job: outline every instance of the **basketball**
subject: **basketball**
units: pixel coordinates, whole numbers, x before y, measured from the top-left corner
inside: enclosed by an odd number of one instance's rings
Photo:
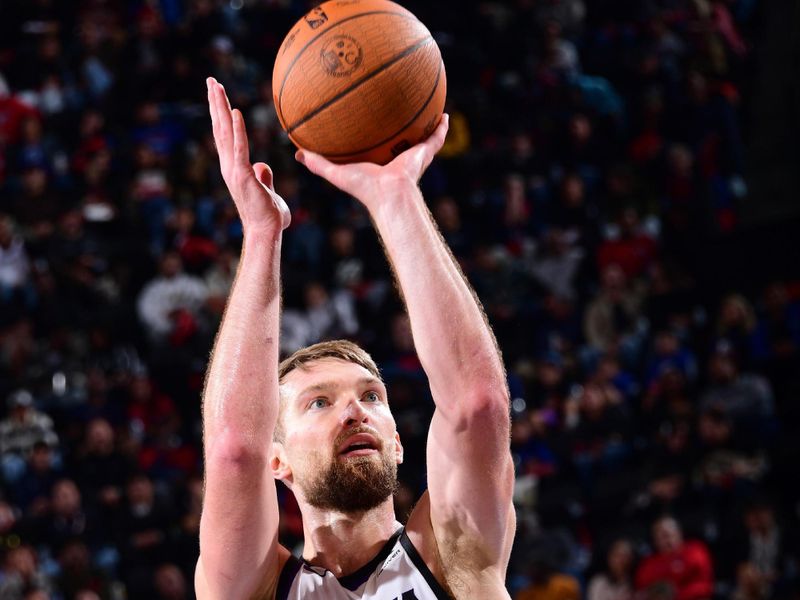
[[[390,0],[330,0],[312,9],[293,26],[279,48],[273,70],[273,91],[275,108],[282,127],[296,146],[316,152],[337,163],[366,162],[386,164],[401,152],[428,137],[438,124],[444,108],[446,93],[446,77],[440,51],[430,32],[411,12]]]

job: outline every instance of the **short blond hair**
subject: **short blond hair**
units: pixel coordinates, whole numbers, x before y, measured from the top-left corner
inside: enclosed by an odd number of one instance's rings
[[[321,342],[298,350],[279,364],[279,383],[281,383],[287,374],[298,368],[303,368],[308,363],[327,358],[334,358],[360,365],[377,378],[382,380],[378,367],[370,355],[358,345],[348,340],[335,340]]]
[[[347,340],[335,340],[322,342],[300,349],[282,361],[279,365],[279,386],[286,376],[295,369],[304,369],[306,365],[316,361],[328,358],[333,358],[356,364],[364,368],[378,379],[382,381],[379,369],[370,355],[355,343]],[[279,402],[279,411],[273,435],[274,440],[282,443],[284,439],[284,430],[282,416],[286,402],[281,392]]]

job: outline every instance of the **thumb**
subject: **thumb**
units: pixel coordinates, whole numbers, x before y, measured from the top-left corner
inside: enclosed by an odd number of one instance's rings
[[[273,173],[270,167],[266,163],[260,162],[253,165],[253,169],[257,180],[274,192]]]

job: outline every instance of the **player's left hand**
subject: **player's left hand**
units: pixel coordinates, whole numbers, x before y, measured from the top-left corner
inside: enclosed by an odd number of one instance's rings
[[[383,166],[372,163],[335,164],[320,155],[305,149],[297,150],[296,159],[303,164],[313,173],[322,177],[343,191],[358,199],[369,208],[374,204],[404,185],[416,186],[420,178],[444,143],[449,124],[449,115],[445,113],[434,131],[428,138],[400,154],[389,163]]]

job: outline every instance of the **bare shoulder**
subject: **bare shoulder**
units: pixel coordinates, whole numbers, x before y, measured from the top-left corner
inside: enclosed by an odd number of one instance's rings
[[[291,554],[284,546],[279,545],[277,555],[277,563],[275,567],[266,570],[263,578],[257,586],[255,591],[249,596],[249,600],[274,600],[278,585],[280,575]],[[211,585],[209,585],[208,576],[201,555],[198,559],[196,566],[194,580],[196,596],[198,600],[223,600],[223,598],[227,598],[214,593]]]
[[[435,578],[450,595],[453,599],[484,598],[491,600],[511,599],[504,586],[505,574],[509,558],[511,541],[508,544],[508,550],[498,564],[486,565],[481,548],[484,543],[480,537],[462,534],[456,535],[448,535],[447,530],[441,527],[438,537],[431,520],[430,499],[427,490],[417,503],[408,520],[406,527],[408,537]],[[509,521],[508,538],[512,540],[516,524],[512,509]]]

